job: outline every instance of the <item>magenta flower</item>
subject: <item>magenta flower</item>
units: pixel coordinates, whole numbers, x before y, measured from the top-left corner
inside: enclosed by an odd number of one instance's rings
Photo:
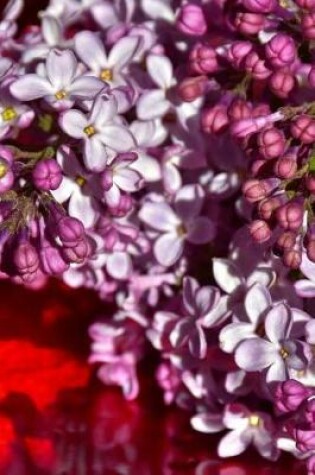
[[[122,125],[120,116],[118,114],[118,107],[116,99],[112,96],[99,95],[94,102],[91,112],[87,115],[80,111],[75,109],[64,112],[60,118],[60,125],[67,134],[77,139],[83,140],[84,144],[83,156],[85,165],[89,170],[96,171],[103,171],[109,159],[114,158],[117,152],[125,152],[135,148],[135,142],[133,137],[126,126]]]
[[[202,206],[204,197],[204,193],[201,187],[197,185],[186,185],[176,194],[174,204],[174,210],[169,204],[164,201],[150,202],[145,202],[140,211],[139,216],[142,221],[160,234],[154,244],[154,253],[157,260],[160,264],[168,267],[172,265],[179,259],[183,252],[185,240],[194,244],[204,244],[212,240],[215,235],[215,224],[208,218],[203,216],[199,216]]]
[[[99,93],[104,86],[102,82],[96,78],[90,76],[78,75],[77,70],[78,63],[72,51],[68,50],[62,51],[56,49],[49,51],[45,66],[45,77],[35,74],[27,74],[13,82],[10,89],[13,96],[22,101],[31,101],[36,99],[43,98],[53,107],[59,110],[70,109],[76,100],[92,99]]]

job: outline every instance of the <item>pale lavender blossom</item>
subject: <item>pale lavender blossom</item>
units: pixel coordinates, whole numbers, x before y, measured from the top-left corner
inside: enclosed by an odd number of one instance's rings
[[[222,457],[227,457],[236,456],[243,453],[252,443],[262,457],[272,460],[276,460],[279,455],[279,451],[276,446],[275,431],[276,429],[272,422],[271,418],[268,414],[257,411],[251,411],[241,404],[233,403],[226,406],[223,417],[223,425],[231,431],[221,439],[218,448],[218,454]]]
[[[7,136],[13,135],[20,129],[25,129],[30,125],[34,118],[35,114],[33,110],[29,107],[13,98],[6,87],[3,87],[0,91],[0,138],[9,137]]]
[[[83,156],[85,165],[90,171],[100,171],[104,170],[109,159],[111,159],[119,152],[125,152],[135,148],[135,142],[132,135],[126,126],[122,124],[121,118],[118,114],[118,107],[116,99],[112,96],[106,96],[101,94],[96,99],[93,105],[91,112],[87,115],[76,109],[64,112],[60,118],[60,124],[63,130],[69,135],[84,142]]]
[[[111,49],[110,53],[106,55],[105,46],[97,34],[87,31],[79,32],[75,37],[75,49],[77,54],[84,64],[88,66],[89,70],[97,77],[107,83],[113,88],[128,84],[128,65],[132,62],[139,45],[140,39],[136,37],[124,37],[118,40]]]
[[[139,217],[142,221],[160,234],[154,244],[154,253],[157,260],[161,265],[170,266],[174,264],[182,255],[185,241],[198,245],[207,243],[213,239],[215,235],[215,224],[207,217],[203,216],[199,216],[201,211],[204,198],[204,193],[201,187],[197,185],[186,185],[178,191],[175,197],[174,204],[174,210],[166,201],[157,201],[145,202],[139,213]]]
[[[260,372],[266,369],[266,379],[267,383],[274,381],[284,381],[288,376],[289,367],[296,370],[302,370],[306,368],[307,364],[306,349],[304,344],[295,338],[292,332],[294,320],[293,313],[290,307],[284,303],[278,303],[269,310],[265,318],[265,332],[266,338],[251,338],[240,343],[235,352],[235,360],[238,366],[248,372]]]
[[[98,79],[87,75],[77,75],[77,70],[78,64],[74,54],[71,50],[63,50],[53,49],[48,54],[45,66],[45,76],[41,76],[37,74],[27,74],[14,81],[10,88],[12,94],[16,98],[22,101],[30,101],[43,98],[54,108],[58,110],[70,109],[76,100],[92,99],[101,91],[104,86],[102,82]]]

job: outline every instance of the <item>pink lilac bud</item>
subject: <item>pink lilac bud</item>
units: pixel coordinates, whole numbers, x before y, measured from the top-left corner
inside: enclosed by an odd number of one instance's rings
[[[245,68],[248,73],[255,79],[258,80],[262,80],[266,79],[270,76],[271,72],[266,66],[264,60],[260,58],[257,52],[255,51],[251,51],[247,56],[245,60]]]
[[[44,272],[49,275],[61,275],[69,268],[69,264],[65,262],[61,255],[59,250],[55,247],[51,246],[48,242],[45,242],[42,247],[40,252],[41,264]]]
[[[277,209],[277,219],[281,227],[285,229],[295,231],[299,229],[302,224],[303,220],[303,203],[299,201],[291,201]]]
[[[74,246],[69,247],[65,247],[62,249],[63,257],[69,262],[77,263],[81,263],[85,261],[85,260],[90,254],[91,248],[89,243],[87,239],[83,238]]]
[[[301,9],[306,10],[311,10],[309,11],[315,10],[315,0],[295,0],[295,2]]]
[[[269,80],[269,86],[271,91],[277,96],[283,99],[287,98],[295,86],[295,79],[293,75],[287,71],[279,70],[274,72],[271,76]]]
[[[246,9],[252,12],[257,13],[269,13],[274,9],[276,5],[274,0],[243,0],[243,4]]]
[[[131,196],[127,194],[121,194],[119,204],[114,208],[110,208],[110,211],[113,216],[118,217],[122,217],[129,213],[131,210],[133,206],[133,200]]]
[[[40,190],[46,191],[55,190],[59,187],[61,183],[63,178],[62,174],[62,170],[59,164],[53,159],[46,159],[44,160],[40,160],[35,166],[33,170],[32,176],[33,180],[35,186]]]
[[[250,234],[255,241],[259,243],[261,243],[265,242],[269,240],[271,236],[271,232],[270,228],[266,222],[267,221],[259,220],[255,220],[250,224],[249,228],[250,230]]]
[[[297,234],[291,231],[287,231],[287,232],[282,233],[277,240],[277,247],[283,250],[287,250],[292,249],[295,245],[297,237]]]
[[[39,266],[39,260],[37,250],[28,242],[24,242],[19,244],[14,253],[13,261],[19,273],[24,274],[31,274],[35,273]]]
[[[265,50],[266,56],[269,62],[273,67],[278,68],[283,68],[291,65],[295,61],[297,54],[296,47],[293,39],[289,35],[282,33],[277,33],[266,45]]]
[[[274,166],[274,170],[275,174],[277,177],[285,179],[292,178],[295,174],[297,170],[297,161],[293,158],[289,156],[284,156],[279,158],[276,162]]]
[[[180,9],[179,14],[177,18],[176,24],[178,29],[182,32],[188,35],[193,36],[200,36],[204,35],[207,31],[207,25],[205,17],[203,11],[201,7],[195,4],[186,4]]]
[[[315,450],[315,430],[308,430],[296,429],[295,431],[295,435],[296,445],[297,449],[303,453]]]
[[[57,233],[59,237],[63,244],[68,247],[72,247],[76,246],[79,241],[81,241],[85,234],[84,227],[81,221],[78,220],[78,219],[66,216],[60,219],[57,224]]]
[[[294,138],[299,139],[302,143],[307,144],[312,144],[315,140],[315,121],[310,115],[302,114],[293,121],[291,125],[291,132]]]
[[[250,179],[245,182],[243,186],[243,193],[245,197],[250,203],[254,203],[260,201],[266,197],[269,194],[270,190],[268,186],[266,186],[266,182],[262,180],[261,181],[256,179]]]
[[[276,121],[281,120],[284,118],[283,114],[279,112],[280,111],[271,114],[271,110],[269,105],[265,103],[261,103],[253,107],[252,114],[253,117],[258,118],[263,116],[267,116],[268,122],[270,124]]]
[[[229,118],[233,121],[237,121],[247,119],[251,116],[252,109],[250,103],[249,103],[243,99],[239,98],[235,98],[231,103],[228,108],[228,114]]]
[[[309,192],[313,194],[315,194],[315,174],[312,173],[312,174],[307,175],[305,178],[305,185]]]
[[[315,427],[315,399],[313,398],[312,398],[307,401],[307,402],[305,410],[305,417],[311,428],[314,429]]]
[[[244,12],[240,12],[236,14],[235,23],[234,21],[235,26],[239,32],[245,35],[255,35],[259,33],[263,29],[265,25],[265,17],[263,14],[255,13]]]
[[[308,475],[315,475],[315,455],[313,455],[309,457],[307,461],[307,471]]]
[[[264,130],[258,134],[258,144],[260,153],[264,158],[269,159],[276,158],[280,156],[284,153],[285,147],[285,138],[283,132],[278,129],[271,127],[271,128]]]
[[[210,46],[199,43],[197,43],[192,50],[190,54],[189,61],[190,68],[192,72],[199,74],[207,74],[216,72],[219,68],[219,66],[215,49]]]
[[[284,382],[278,383],[275,394],[275,403],[277,408],[280,412],[285,413],[297,410],[302,403],[310,396],[310,390],[303,385],[299,382],[292,379]]]
[[[227,107],[222,104],[218,104],[213,107],[202,110],[201,121],[201,126],[203,131],[210,134],[213,134],[221,132],[227,127],[229,123],[229,119],[227,113]]]
[[[312,13],[306,13],[302,16],[301,21],[301,26],[303,35],[306,39],[311,40],[315,39],[315,12],[310,12]]]
[[[283,263],[288,267],[292,269],[297,269],[300,267],[302,260],[302,253],[300,249],[285,249],[283,255]]]
[[[246,56],[253,50],[253,46],[251,42],[247,41],[237,41],[232,44],[229,49],[227,54],[227,58],[235,69],[241,69],[243,68]]]
[[[267,220],[269,220],[276,209],[280,207],[283,203],[283,201],[281,197],[275,196],[265,199],[259,203],[258,210],[259,215],[262,219]]]
[[[315,68],[313,65],[310,70],[308,76],[308,80],[309,84],[313,89],[315,86]]]
[[[197,76],[199,77],[188,78],[184,79],[179,85],[177,89],[178,94],[181,99],[186,102],[192,102],[198,98],[204,95],[207,86],[208,80],[206,76]]]

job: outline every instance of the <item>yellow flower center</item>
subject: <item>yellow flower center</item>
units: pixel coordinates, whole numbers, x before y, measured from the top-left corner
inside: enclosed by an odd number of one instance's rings
[[[282,8],[286,8],[285,9],[289,7],[289,2],[286,0],[279,0],[279,4]]]
[[[179,224],[181,225],[178,225],[176,231],[177,231],[177,235],[180,237],[185,236],[187,233],[187,231],[184,225],[183,224]]]
[[[83,177],[79,175],[75,178],[76,185],[77,184],[81,187],[83,187],[85,185],[86,181],[87,180]]]
[[[57,100],[61,100],[65,98],[67,96],[67,92],[65,90],[62,90],[58,91],[56,94],[55,92],[55,96]]]
[[[107,68],[108,69],[103,69],[100,74],[100,79],[102,79],[104,81],[112,81],[113,79],[113,74],[112,70]]]
[[[88,126],[84,128],[84,133],[89,137],[93,136],[96,132],[96,130],[94,126],[92,125],[88,125]]]
[[[289,356],[289,355],[288,351],[284,348],[281,348],[280,350],[280,354],[284,360],[285,359]]]
[[[255,414],[251,415],[248,419],[249,425],[252,427],[257,427],[261,424],[261,420],[259,416]]]
[[[17,116],[17,114],[16,110],[12,107],[8,107],[4,109],[1,114],[3,120],[7,122],[8,121],[14,120]]]
[[[6,175],[8,170],[8,166],[6,162],[0,159],[0,179],[1,179]]]

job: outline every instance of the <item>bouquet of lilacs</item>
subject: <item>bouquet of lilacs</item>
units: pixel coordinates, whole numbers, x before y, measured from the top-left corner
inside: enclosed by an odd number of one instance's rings
[[[0,26],[0,197],[1,277],[35,288],[43,286],[49,276],[56,276],[70,286],[92,288],[104,302],[105,312],[90,326],[91,348],[90,362],[96,364],[98,377],[105,383],[119,385],[128,400],[139,394],[138,364],[154,352],[161,357],[155,374],[166,404],[174,403],[190,412],[192,428],[205,433],[223,433],[217,450],[221,457],[236,456],[252,446],[265,458],[276,461],[282,449],[307,462],[308,473],[315,475],[315,327],[313,298],[315,293],[315,0],[53,0],[39,15],[39,23],[20,30],[18,22],[24,0],[11,0],[4,10]]]

